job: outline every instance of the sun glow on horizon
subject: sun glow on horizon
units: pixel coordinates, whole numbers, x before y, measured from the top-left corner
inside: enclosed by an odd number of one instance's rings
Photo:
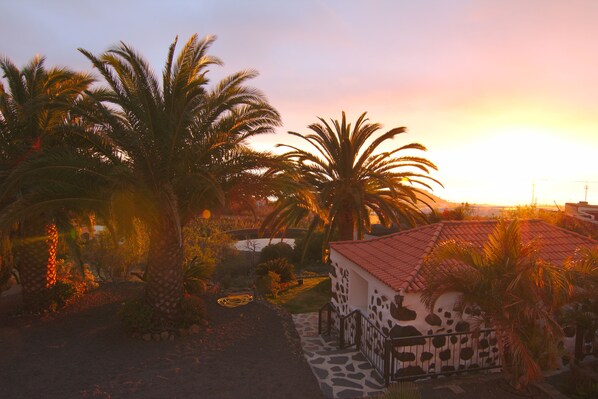
[[[440,177],[445,186],[444,193],[448,200],[456,200],[460,202],[483,203],[502,205],[522,205],[534,202],[548,204],[582,200],[581,192],[584,180],[597,180],[590,175],[595,172],[594,161],[595,157],[592,150],[573,140],[566,140],[554,128],[518,125],[487,129],[475,139],[458,147],[442,153],[437,161],[441,169]]]

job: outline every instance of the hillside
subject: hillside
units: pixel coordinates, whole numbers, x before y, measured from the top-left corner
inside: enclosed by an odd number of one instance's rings
[[[431,202],[428,198],[426,198],[422,195],[417,195],[419,202],[420,206],[424,207],[426,205],[420,200],[424,200],[432,207],[437,209],[452,208],[456,206],[461,205],[460,204],[449,202],[443,199],[428,191],[424,190],[422,190],[427,192],[434,201],[435,202]]]

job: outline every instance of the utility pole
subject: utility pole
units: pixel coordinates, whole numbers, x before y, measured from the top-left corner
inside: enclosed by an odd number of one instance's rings
[[[587,196],[589,188],[589,184],[592,183],[598,183],[598,181],[590,181],[584,180],[586,181],[575,181],[577,182],[584,183],[584,202],[587,202]]]
[[[585,192],[584,197],[584,201],[587,202],[587,197],[588,189],[589,187],[587,183],[584,186],[584,190]]]

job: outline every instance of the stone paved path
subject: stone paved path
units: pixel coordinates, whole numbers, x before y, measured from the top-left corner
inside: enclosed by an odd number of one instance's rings
[[[341,399],[348,398],[359,398],[377,395],[385,391],[384,381],[362,353],[353,348],[347,349],[338,349],[336,340],[325,337],[319,336],[317,331],[318,315],[316,311],[313,313],[297,314],[293,316],[294,323],[299,334],[305,356],[319,382],[321,390],[327,398]]]

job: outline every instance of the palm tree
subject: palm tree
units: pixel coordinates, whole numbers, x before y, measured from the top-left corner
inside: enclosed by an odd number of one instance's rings
[[[496,328],[504,372],[514,385],[521,387],[541,377],[541,370],[534,352],[533,343],[540,337],[544,338],[542,345],[555,345],[563,333],[553,314],[566,300],[570,291],[570,286],[565,268],[547,263],[538,257],[538,245],[535,241],[522,243],[519,221],[501,221],[481,249],[461,241],[448,241],[441,244],[426,261],[424,268],[426,286],[422,293],[422,300],[431,310],[440,296],[449,292],[459,292],[457,303],[461,309],[474,306],[481,310],[481,322]]]
[[[253,151],[247,146],[247,139],[255,135],[271,132],[280,122],[279,115],[267,102],[263,94],[245,85],[246,81],[258,75],[253,71],[243,71],[232,74],[209,89],[207,75],[209,66],[221,64],[220,60],[206,53],[215,38],[210,37],[200,40],[194,34],[175,59],[176,39],[170,47],[160,83],[144,59],[129,46],[123,43],[98,56],[80,49],[104,78],[109,87],[88,93],[95,102],[97,111],[84,116],[95,124],[93,129],[81,130],[80,134],[96,144],[97,151],[118,170],[110,178],[113,197],[128,214],[139,217],[150,229],[149,257],[147,267],[146,301],[154,310],[156,321],[167,327],[176,320],[183,291],[183,247],[182,226],[203,209],[224,202],[227,184],[268,165],[271,156]]]
[[[568,260],[567,265],[571,273],[571,279],[575,285],[571,303],[569,303],[561,309],[560,316],[560,320],[563,325],[575,326],[575,360],[580,361],[584,359],[583,348],[585,335],[589,334],[593,337],[598,328],[598,247],[594,248],[585,248],[578,251],[572,258]]]
[[[264,227],[270,227],[274,234],[289,225],[295,225],[307,217],[311,217],[310,232],[323,227],[325,235],[324,246],[334,236],[341,240],[352,240],[355,233],[358,239],[363,239],[365,232],[370,230],[370,213],[374,212],[387,228],[392,224],[401,225],[406,222],[411,225],[425,221],[425,215],[419,207],[418,201],[423,199],[425,206],[431,197],[422,188],[432,189],[430,184],[439,182],[430,176],[430,171],[438,168],[425,158],[408,155],[401,155],[411,150],[426,151],[424,145],[413,143],[385,151],[380,149],[397,136],[406,132],[404,127],[394,128],[385,133],[378,135],[381,125],[377,123],[369,123],[364,112],[353,125],[347,123],[344,111],[341,121],[333,120],[329,123],[320,117],[319,122],[308,126],[312,132],[308,134],[288,132],[311,145],[310,151],[290,145],[280,145],[289,149],[284,156],[288,166],[286,171],[278,175],[280,186],[276,208],[264,223]]]
[[[61,127],[70,120],[70,108],[80,100],[83,92],[94,81],[90,76],[63,68],[45,69],[43,57],[36,57],[22,69],[17,68],[8,58],[0,59],[0,67],[8,86],[6,90],[0,81],[0,163],[2,182],[6,181],[10,175],[24,163],[35,157],[41,152],[50,151],[63,142],[64,136]],[[56,250],[58,242],[58,233],[52,212],[40,209],[36,212],[31,211],[9,221],[18,223],[18,231],[14,239],[15,264],[20,273],[25,305],[33,309],[43,306],[44,298],[47,292],[56,282]],[[1,195],[0,207],[5,211],[39,188],[34,184],[26,183],[17,186],[3,187]],[[4,223],[4,233],[8,234],[8,226]]]

